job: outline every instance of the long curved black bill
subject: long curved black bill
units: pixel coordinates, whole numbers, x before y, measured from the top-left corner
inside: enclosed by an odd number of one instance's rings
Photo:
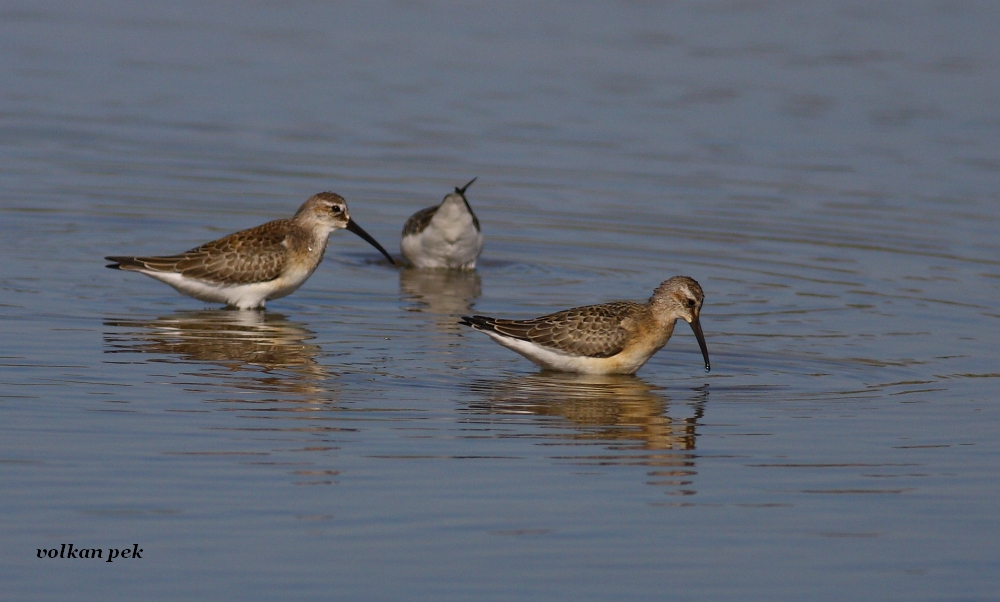
[[[460,188],[456,187],[455,192],[459,194],[464,196],[465,191],[479,178],[475,177],[464,186]]]
[[[369,243],[382,253],[389,261],[393,265],[397,265],[393,259],[385,249],[371,236],[352,219],[349,219],[345,229],[357,235]]]
[[[707,347],[699,319],[696,319],[691,322],[690,325],[696,337],[705,361],[705,369],[707,373],[711,370]]]

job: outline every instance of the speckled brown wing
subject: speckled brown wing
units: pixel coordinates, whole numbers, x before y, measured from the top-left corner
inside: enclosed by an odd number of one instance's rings
[[[171,256],[147,257],[108,257],[107,260],[118,262],[121,269],[132,270],[143,269],[162,272],[172,272],[203,281],[235,285],[269,281],[281,275],[287,263],[289,250],[284,243],[291,227],[290,220],[276,220],[251,229],[241,231],[204,244],[183,253]]]
[[[644,310],[646,306],[631,302],[614,302],[605,304],[575,308],[528,320],[509,320],[475,316],[464,318],[464,323],[476,328],[527,341],[567,354],[599,358],[611,357],[622,351],[628,339],[632,322],[629,318]]]
[[[424,231],[430,223],[440,206],[432,206],[421,210],[412,215],[405,223],[402,233],[403,237],[413,234],[418,234]]]

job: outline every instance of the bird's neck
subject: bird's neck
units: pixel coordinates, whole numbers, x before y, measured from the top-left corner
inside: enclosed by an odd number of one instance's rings
[[[453,200],[449,199],[443,203],[435,213],[432,221],[435,228],[441,232],[447,239],[460,237],[471,228],[473,227],[473,220],[472,216],[468,211],[464,203],[461,199]]]
[[[298,247],[292,251],[307,255],[317,256],[321,259],[323,255],[333,228],[328,228],[321,225],[295,223],[294,225],[300,230],[301,235],[289,238],[288,240],[295,240]]]

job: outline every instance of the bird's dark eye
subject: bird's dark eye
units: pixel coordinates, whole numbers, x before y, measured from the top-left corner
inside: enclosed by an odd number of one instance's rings
[[[331,212],[335,215],[337,215],[341,214],[343,210],[341,206],[337,205],[333,205],[331,208]]]
[[[689,298],[686,303],[687,307],[691,308],[695,307],[696,303],[697,302],[693,299]]]

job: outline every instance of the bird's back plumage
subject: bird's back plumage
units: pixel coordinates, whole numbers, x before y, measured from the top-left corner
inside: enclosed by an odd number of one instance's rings
[[[112,256],[105,258],[119,264],[117,268],[122,270],[177,273],[185,277],[220,284],[235,285],[270,281],[280,276],[288,263],[290,231],[298,228],[288,219],[280,219],[256,227],[234,233],[175,255],[142,257]]]
[[[422,209],[410,216],[405,223],[402,233],[402,237],[418,234],[424,231],[430,223],[439,208],[439,204]]]
[[[513,320],[492,318],[484,316],[474,316],[463,318],[463,323],[482,331],[487,331],[529,342],[564,354],[588,357],[603,358],[614,356],[623,350],[632,330],[635,315],[645,310],[645,306],[637,303],[622,301],[569,309],[529,320]]]

